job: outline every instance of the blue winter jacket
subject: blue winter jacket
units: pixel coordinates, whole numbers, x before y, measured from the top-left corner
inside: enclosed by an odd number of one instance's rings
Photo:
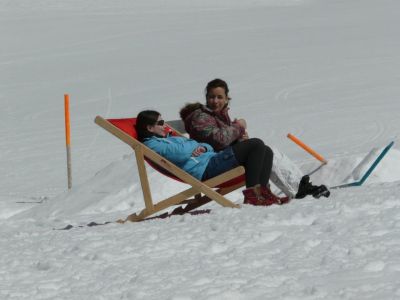
[[[175,164],[179,167],[198,179],[201,180],[205,170],[211,158],[217,154],[209,144],[203,143],[198,143],[197,141],[183,137],[169,136],[164,138],[153,136],[144,140],[143,143],[148,147]],[[196,157],[192,156],[193,151],[200,146],[205,147],[207,151]]]

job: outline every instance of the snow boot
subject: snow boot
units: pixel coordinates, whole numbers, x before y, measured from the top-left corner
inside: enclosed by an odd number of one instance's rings
[[[306,176],[303,176],[299,184],[299,188],[297,193],[295,197],[297,199],[301,199],[308,195],[312,195],[315,198],[320,198],[321,196],[328,197],[330,196],[330,192],[326,186],[325,185],[315,186],[310,182],[310,179],[308,175],[304,175]]]
[[[312,193],[312,195],[313,197],[318,199],[319,198],[322,196],[323,196],[327,198],[330,196],[330,192],[326,186],[325,185],[322,185],[318,186],[314,186]]]
[[[262,197],[259,184],[258,186],[257,184],[256,186],[248,188],[242,191],[244,196],[244,204],[248,204],[258,206],[267,206],[265,199]]]
[[[308,175],[306,175],[302,177],[300,181],[298,191],[296,195],[295,196],[296,199],[301,199],[308,195],[310,195],[313,187],[311,183],[310,184],[310,179]]]
[[[265,200],[268,204],[269,205],[276,204],[281,205],[289,202],[291,198],[287,197],[279,197],[273,194],[269,187],[261,186],[261,194],[265,199]]]

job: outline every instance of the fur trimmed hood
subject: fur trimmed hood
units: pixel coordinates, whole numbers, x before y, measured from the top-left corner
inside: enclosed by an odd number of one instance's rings
[[[202,104],[198,102],[194,103],[189,103],[184,106],[180,111],[180,116],[183,121],[188,117],[191,113],[200,108],[202,109],[206,109],[206,107]]]

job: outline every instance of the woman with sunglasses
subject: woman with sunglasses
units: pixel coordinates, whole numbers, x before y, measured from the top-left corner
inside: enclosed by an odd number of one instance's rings
[[[288,197],[280,198],[273,194],[268,187],[269,178],[271,170],[273,155],[272,150],[259,139],[255,138],[251,138],[237,144],[230,146],[219,152],[215,152],[213,148],[207,143],[200,143],[194,140],[184,137],[170,136],[165,130],[165,125],[160,113],[156,111],[148,110],[139,113],[137,117],[136,128],[139,140],[148,147],[175,164],[199,180],[206,180],[223,173],[240,165],[244,166],[245,172],[246,189],[243,191],[245,204],[264,206],[275,204],[280,204],[288,202]]]

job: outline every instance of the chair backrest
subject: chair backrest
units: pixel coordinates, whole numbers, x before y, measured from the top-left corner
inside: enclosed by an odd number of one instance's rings
[[[121,119],[106,119],[112,124],[131,136],[137,140],[138,136],[135,125],[136,125],[136,118],[123,118]],[[167,132],[174,136],[178,136],[178,133],[172,128],[167,124],[166,124],[165,128]]]
[[[118,128],[137,140],[138,140],[138,135],[135,127],[136,123],[136,118],[123,118],[119,119],[107,119],[109,122]],[[181,180],[166,170],[145,157],[145,159],[149,165],[161,173],[175,180],[182,182]],[[219,187],[228,187],[236,184],[244,180],[244,175],[238,177],[228,181],[218,186]],[[175,129],[171,127],[167,123],[166,127],[166,131],[170,133],[171,135],[175,136],[179,136]]]
[[[135,126],[136,124],[136,118],[123,118],[121,119],[107,119],[109,122],[131,136],[136,139],[138,138]]]
[[[188,134],[186,130],[184,122],[180,119],[175,119],[177,120],[168,120],[167,123],[169,125],[175,130],[182,134],[186,134],[188,137]]]

